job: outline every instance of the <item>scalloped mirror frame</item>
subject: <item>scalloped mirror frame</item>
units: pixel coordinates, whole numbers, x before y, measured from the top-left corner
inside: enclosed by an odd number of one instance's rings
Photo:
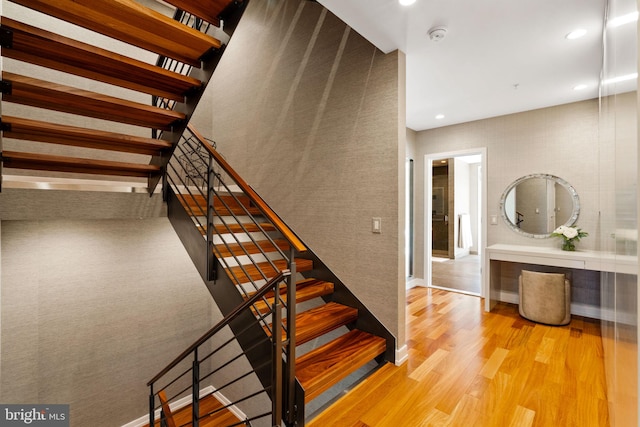
[[[503,193],[500,202],[500,209],[501,215],[506,224],[515,232],[526,237],[541,239],[550,237],[550,233],[543,233],[537,234],[524,231],[515,224],[512,223],[507,214],[505,205],[508,194],[519,184],[529,179],[538,178],[551,180],[559,184],[568,191],[573,202],[573,209],[569,218],[563,225],[570,226],[574,225],[578,220],[580,209],[580,203],[578,193],[566,180],[551,174],[531,174],[519,178],[509,185]]]

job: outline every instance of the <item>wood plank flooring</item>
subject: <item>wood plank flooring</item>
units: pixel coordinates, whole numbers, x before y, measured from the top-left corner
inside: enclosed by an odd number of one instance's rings
[[[481,427],[571,427],[609,426],[600,321],[574,316],[570,324],[561,328],[536,324],[520,317],[516,305],[500,304],[490,314],[483,311],[483,300],[473,296],[418,287],[409,291],[407,297],[407,335],[409,358],[400,368],[388,363],[307,424],[311,427],[425,427],[430,426]]]

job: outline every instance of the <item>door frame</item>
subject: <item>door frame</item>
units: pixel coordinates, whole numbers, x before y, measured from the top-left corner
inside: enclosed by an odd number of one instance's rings
[[[488,293],[486,289],[488,281],[484,273],[485,258],[486,254],[487,234],[487,147],[481,147],[479,148],[467,149],[454,151],[425,154],[424,159],[424,186],[425,192],[424,197],[425,203],[424,216],[425,220],[424,251],[424,264],[426,287],[432,287],[432,221],[430,213],[432,212],[432,180],[433,178],[432,167],[433,160],[473,155],[480,155],[481,159],[481,173],[480,222],[481,226],[479,231],[480,235],[480,244],[478,248],[480,255],[481,283],[481,292],[480,297],[485,298]]]

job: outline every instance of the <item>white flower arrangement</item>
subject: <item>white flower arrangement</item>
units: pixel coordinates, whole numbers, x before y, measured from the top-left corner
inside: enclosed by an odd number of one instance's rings
[[[584,231],[576,226],[568,226],[562,225],[555,229],[551,234],[552,237],[559,237],[563,238],[563,242],[562,249],[569,251],[575,251],[575,242],[580,241],[581,238],[588,236],[588,233]]]

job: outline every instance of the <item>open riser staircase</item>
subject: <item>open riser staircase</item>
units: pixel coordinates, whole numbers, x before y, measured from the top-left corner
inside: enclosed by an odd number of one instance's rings
[[[269,424],[304,425],[305,404],[324,394],[348,375],[394,359],[395,338],[216,151],[215,146],[188,123],[243,13],[249,0],[164,0],[175,9],[172,17],[130,0],[11,0],[21,6],[156,54],[157,62],[150,63],[58,34],[12,17],[0,17],[0,40],[3,56],[23,64],[19,71],[33,65],[97,82],[96,87],[115,86],[146,96],[150,103],[114,96],[109,90],[101,92],[52,82],[26,73],[2,70],[2,103],[44,109],[74,117],[79,116],[112,123],[108,130],[73,125],[74,121],[48,121],[25,114],[8,114],[1,117],[2,136],[12,141],[12,150],[2,150],[0,171],[21,170],[63,174],[76,178],[88,175],[146,178],[150,194],[161,181],[169,218],[225,318],[151,380],[149,424],[184,425],[247,425],[269,419]],[[44,152],[31,149],[35,143],[58,148]],[[257,406],[268,409],[249,413],[240,408]],[[122,159],[123,153],[132,155],[132,161]],[[104,153],[118,153],[113,160]]]
[[[201,1],[170,0],[166,2],[176,7],[176,15],[182,22],[130,0],[60,0],[53,2],[45,0],[15,0],[13,3],[128,44],[139,50],[153,52],[159,56],[158,64],[152,64],[39,28],[33,25],[3,16],[0,22],[0,39],[3,57],[22,62],[21,70],[30,70],[33,65],[129,90],[139,95],[124,98],[110,95],[111,90],[97,92],[2,70],[2,102],[56,111],[115,123],[114,129],[128,125],[137,127],[134,134],[79,127],[22,117],[2,116],[3,137],[24,141],[20,150],[2,150],[2,168],[147,178],[151,192],[161,178],[162,173],[226,46],[211,34],[215,33],[228,40],[229,36],[220,30],[214,31],[211,23],[227,22],[224,31],[232,32],[244,6],[244,1],[215,0]],[[57,145],[61,152],[66,145],[104,151],[139,154],[146,159],[145,163],[116,161],[102,155],[95,158],[44,154],[31,150],[28,141]],[[139,101],[152,95],[155,105]]]
[[[282,328],[286,359],[295,358],[294,375],[297,383],[289,386],[296,390],[304,390],[304,401],[309,402],[322,394],[346,376],[373,360],[393,360],[395,344],[393,337],[309,248],[304,244],[215,150],[214,145],[190,126],[168,166],[167,181],[169,216],[185,246],[194,260],[199,258],[198,269],[216,300],[231,299],[224,307],[231,309],[255,296],[269,280],[283,270],[291,273],[277,291],[271,290],[250,305],[250,315],[257,320],[255,327],[269,337],[274,333],[273,306],[276,299],[286,313]],[[258,367],[268,352],[262,351],[252,355],[250,350],[246,355]],[[293,417],[300,423],[304,421],[304,404],[300,401]],[[262,381],[268,387],[271,371],[264,371]],[[251,339],[242,344],[243,336],[236,334],[243,347],[250,347]],[[296,318],[293,324],[287,318]],[[308,348],[311,341],[317,345]]]

